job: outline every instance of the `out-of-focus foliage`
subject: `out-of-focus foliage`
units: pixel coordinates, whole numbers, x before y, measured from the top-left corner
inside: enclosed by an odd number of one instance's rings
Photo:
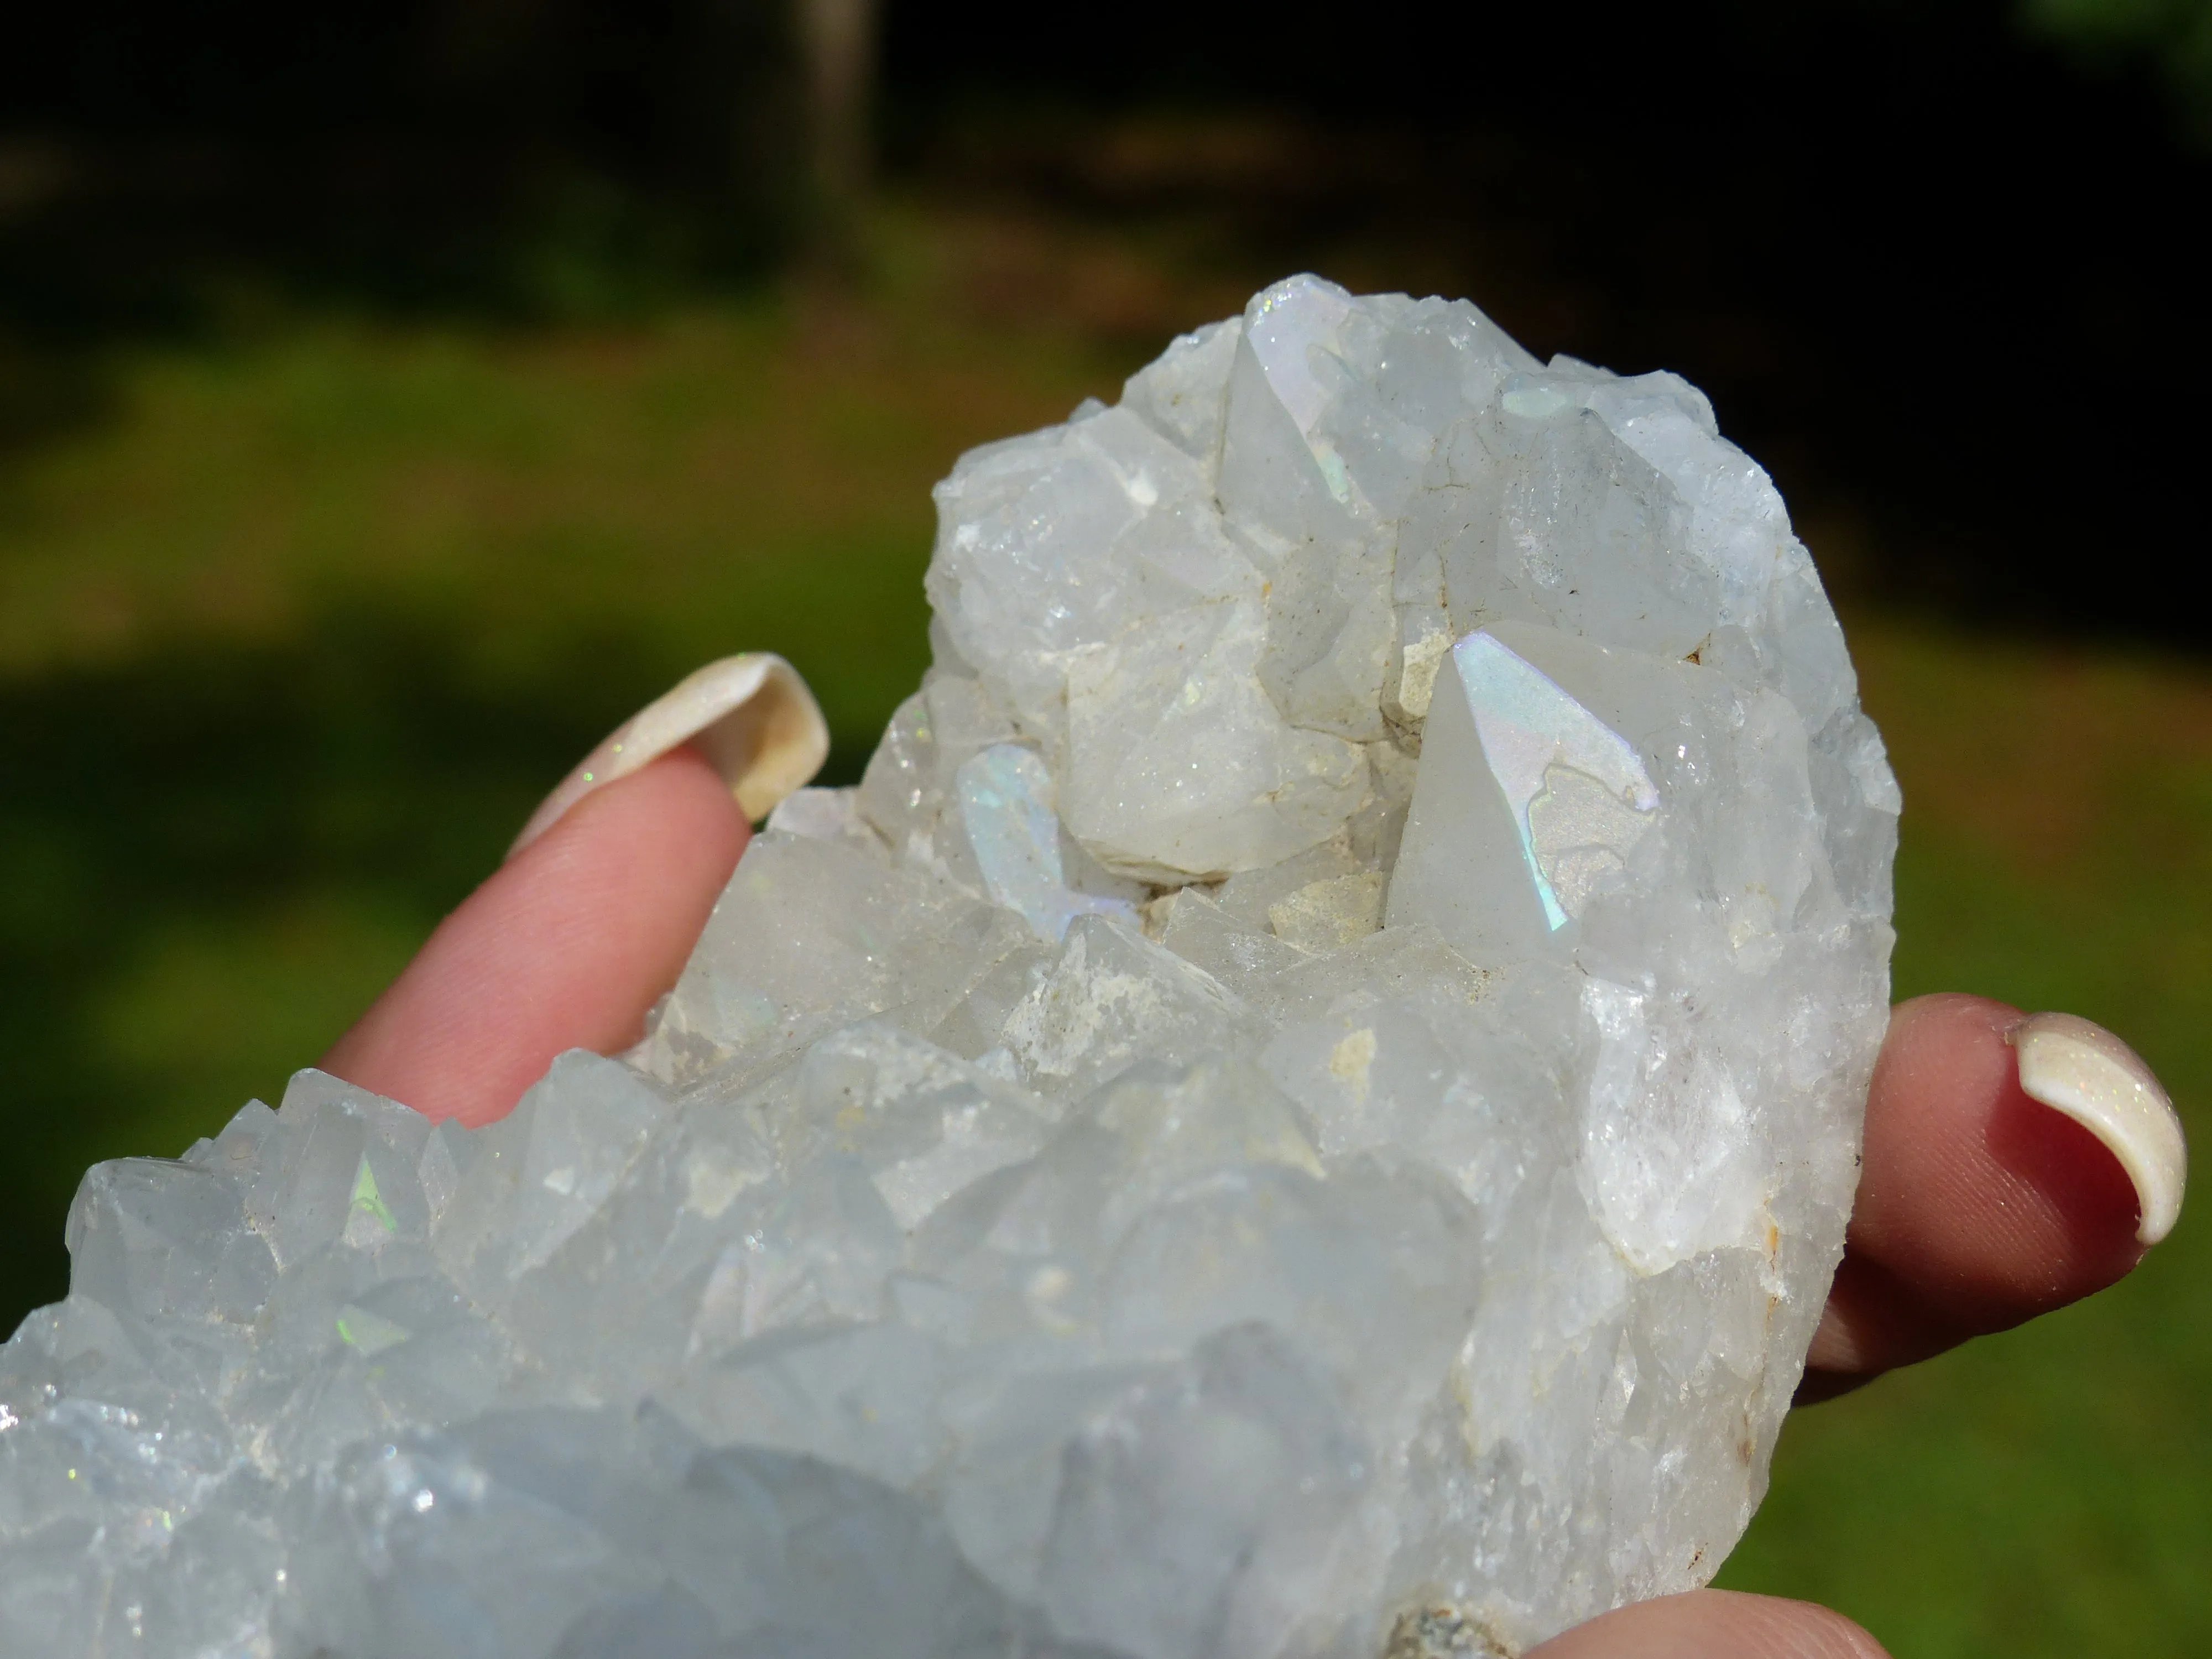
[[[2172,87],[2199,138],[2212,143],[2212,0],[2023,0],[2023,14],[2031,29],[2094,61],[2106,64],[2148,60]]]
[[[17,8],[0,56],[0,329],[44,339],[222,325],[282,298],[529,319],[635,314],[688,291],[760,276],[786,252],[804,205],[802,91],[787,0],[347,0],[279,9],[234,0],[178,8],[153,0],[92,0],[83,6]]]

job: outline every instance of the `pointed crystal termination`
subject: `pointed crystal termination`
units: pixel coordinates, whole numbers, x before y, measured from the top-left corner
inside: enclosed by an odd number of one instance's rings
[[[1885,1017],[1896,793],[1826,599],[1771,486],[1680,379],[1536,362],[1468,304],[1351,295],[1310,276],[1277,284],[1055,428],[970,453],[939,486],[930,672],[892,719],[859,787],[791,794],[750,845],[644,1043],[623,1060],[566,1054],[503,1122],[465,1132],[309,1072],[181,1158],[95,1167],[71,1209],[72,1291],[0,1349],[0,1654],[382,1659],[696,1659],[795,1652],[886,1659],[1309,1659],[1514,1652],[1616,1603],[1701,1583],[1746,1525],[1843,1240],[1865,1085]]]
[[[1134,903],[1126,899],[1075,892],[1066,882],[1051,775],[1033,750],[1002,743],[963,761],[955,775],[962,823],[989,896],[998,904],[1022,914],[1047,941],[1058,942],[1074,917],[1083,915],[1115,915],[1126,921],[1134,920]]]
[[[1422,763],[1393,884],[1392,920],[1403,923],[1426,920],[1474,960],[1503,960],[1527,953],[1580,917],[1600,884],[1619,872],[1654,822],[1660,794],[1636,748],[1540,669],[1486,631],[1476,631],[1452,646],[1425,727]],[[1507,842],[1518,857],[1499,857],[1498,848]]]

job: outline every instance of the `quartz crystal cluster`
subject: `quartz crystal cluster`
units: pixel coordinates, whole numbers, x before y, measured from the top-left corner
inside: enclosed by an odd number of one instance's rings
[[[1708,1578],[1748,1520],[1844,1237],[1865,1087],[1885,1014],[1896,791],[1829,606],[1775,489],[1681,379],[1535,361],[1471,305],[1346,293],[1299,276],[1174,344],[1110,405],[966,455],[939,489],[932,667],[852,789],[799,791],[752,843],[642,1047],[620,1060],[567,1054],[501,1123],[469,1133],[310,1072],[179,1159],[99,1165],[69,1218],[73,1287],[0,1351],[0,1651],[37,1656],[347,1656],[349,1659],[936,1659],[1050,1655],[1152,1659],[1513,1654],[1583,1617]]]

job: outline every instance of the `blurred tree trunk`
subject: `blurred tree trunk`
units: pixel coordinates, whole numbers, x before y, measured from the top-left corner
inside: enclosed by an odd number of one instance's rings
[[[797,0],[799,40],[805,64],[809,103],[811,180],[820,232],[832,243],[841,242],[850,231],[867,188],[871,169],[871,109],[877,60],[880,0]]]

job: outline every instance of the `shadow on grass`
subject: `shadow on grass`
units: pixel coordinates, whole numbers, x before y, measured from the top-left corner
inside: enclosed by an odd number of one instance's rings
[[[535,799],[603,732],[667,683],[666,665],[629,640],[577,635],[504,677],[475,666],[458,623],[355,611],[327,617],[294,642],[255,649],[182,647],[118,665],[0,685],[0,730],[9,734],[0,823],[0,1331],[67,1289],[62,1224],[83,1167],[102,1157],[178,1154],[256,1094],[273,1101],[290,1072],[312,1061],[403,963],[438,918],[490,870]],[[855,771],[869,742],[840,741],[843,769]]]

